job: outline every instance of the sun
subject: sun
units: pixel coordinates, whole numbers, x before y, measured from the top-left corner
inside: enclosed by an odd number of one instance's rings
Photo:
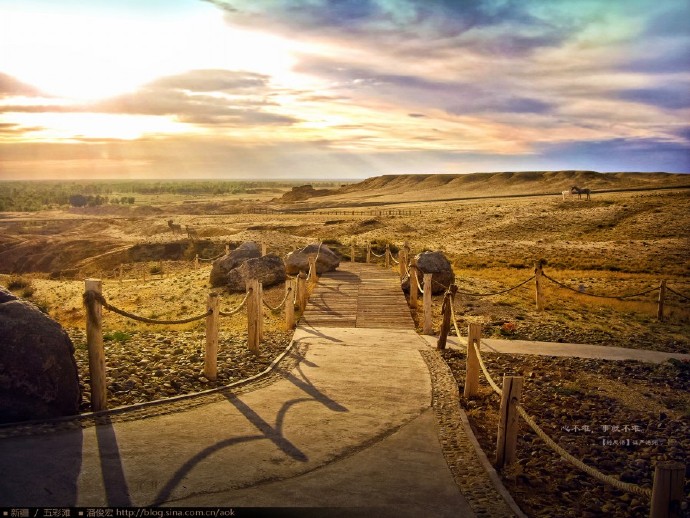
[[[0,55],[0,70],[39,89],[46,95],[82,102],[94,101],[133,91],[157,78],[200,69],[221,69],[250,71],[269,75],[274,78],[288,77],[295,62],[290,43],[276,36],[236,29],[228,25],[217,8],[199,3],[201,8],[183,16],[156,17],[149,13],[114,12],[106,15],[89,12],[36,11],[13,9],[1,14],[5,18],[0,36],[0,48],[10,50]]]

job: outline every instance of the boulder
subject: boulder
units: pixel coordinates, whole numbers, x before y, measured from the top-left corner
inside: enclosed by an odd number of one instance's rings
[[[281,257],[273,254],[269,254],[265,256],[246,260],[239,266],[230,271],[227,275],[227,286],[230,292],[246,292],[246,281],[250,279],[257,279],[266,287],[285,281],[286,277],[286,273],[285,266]]]
[[[428,273],[433,274],[432,279],[432,294],[438,294],[443,293],[447,287],[454,282],[454,274],[450,263],[441,251],[426,251],[414,256],[417,262],[419,283],[423,286],[423,274]],[[401,285],[404,291],[409,292],[409,280],[407,280]]]
[[[20,299],[0,287],[0,423],[37,419],[44,419],[78,414],[81,397],[73,344],[67,334],[58,323],[52,320],[31,303]]]
[[[319,275],[325,272],[334,271],[339,265],[339,259],[337,255],[325,245],[321,245],[320,251],[318,242],[307,246],[299,250],[291,252],[286,256],[285,261],[286,272],[291,275],[297,275],[300,271],[308,273],[309,269],[309,255],[318,253],[316,269]]]
[[[213,262],[210,277],[211,286],[216,287],[221,287],[226,285],[228,281],[227,277],[230,271],[236,268],[249,259],[261,257],[261,251],[258,245],[253,242],[244,242],[237,248],[226,255],[217,259]]]

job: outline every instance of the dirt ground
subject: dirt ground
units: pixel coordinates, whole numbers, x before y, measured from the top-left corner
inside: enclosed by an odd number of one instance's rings
[[[594,193],[590,201],[555,196],[490,197],[440,202],[421,195],[411,202],[402,194],[372,191],[369,199],[359,190],[348,208],[343,194],[329,206],[327,197],[311,202],[280,203],[268,197],[245,201],[199,198],[190,203],[173,196],[146,199],[132,209],[112,211],[107,208],[56,210],[33,213],[0,213],[0,283],[35,304],[67,328],[75,343],[86,395],[88,387],[83,333],[85,317],[81,300],[85,277],[104,279],[104,297],[114,305],[149,318],[172,319],[203,313],[209,290],[210,260],[246,241],[266,242],[269,253],[283,254],[312,242],[323,241],[349,260],[351,241],[357,243],[357,261],[365,258],[365,243],[372,243],[374,253],[381,254],[388,242],[394,252],[407,241],[413,253],[441,249],[452,263],[460,291],[454,302],[460,328],[473,321],[483,324],[483,336],[594,344],[690,353],[690,189],[660,190]],[[643,421],[658,427],[648,433],[650,438],[669,440],[688,427],[688,401],[678,391],[687,391],[687,366],[679,366],[684,386],[677,388],[668,371],[638,366],[581,365],[577,360],[544,360],[530,368],[541,380],[561,374],[573,377],[550,404],[547,396],[554,390],[540,386],[540,398],[531,409],[538,417],[549,419],[554,405],[571,405],[562,397],[575,397],[584,416],[600,425],[605,420],[587,400],[605,397],[611,411],[626,405],[629,412],[611,414],[610,423],[621,424]],[[111,358],[109,397],[120,405],[207,388],[210,382],[200,376],[203,322],[172,327],[137,324],[109,312],[104,320],[107,353]],[[228,369],[223,383],[259,372],[283,349],[289,339],[279,316],[271,315],[266,327],[267,347],[259,358],[246,355],[244,319],[232,317],[223,322],[220,359]],[[575,509],[573,516],[600,515],[624,516],[627,508],[642,516],[644,503],[618,495],[600,494],[580,477],[564,470],[565,482],[549,479],[560,509]],[[529,515],[539,517],[544,501],[528,498],[556,465],[529,463],[543,453],[527,434],[529,458],[520,461],[521,471],[505,474],[510,490],[520,497]],[[592,462],[607,461],[614,472],[621,464],[638,481],[647,483],[650,462],[664,455],[687,455],[687,440],[679,451],[667,452],[657,444],[646,449],[641,462],[616,460],[610,448],[588,449],[589,436],[575,446],[589,455]],[[495,402],[487,393],[485,398],[465,403],[483,445],[491,452]],[[545,273],[571,290],[550,281],[545,282],[545,312],[536,312],[533,280],[508,293],[492,296],[481,295],[506,290],[531,277],[537,260],[543,261]],[[657,288],[663,279],[673,291],[667,293],[663,321],[657,320],[658,290],[625,299],[614,298]],[[489,359],[494,368],[526,369],[530,361],[521,358]],[[232,309],[243,297],[220,290],[222,309]],[[630,413],[630,403],[610,402],[623,392],[633,394],[639,413]],[[282,300],[283,286],[266,290],[270,305]],[[433,301],[434,330],[440,327],[441,295]],[[460,381],[458,358],[446,357]],[[184,232],[174,234],[167,220],[180,225]],[[583,439],[560,431],[565,440]],[[644,381],[628,381],[630,371]],[[557,431],[563,423],[555,419],[551,426]],[[193,238],[186,233],[186,226],[197,233]],[[86,396],[82,409],[89,410]]]

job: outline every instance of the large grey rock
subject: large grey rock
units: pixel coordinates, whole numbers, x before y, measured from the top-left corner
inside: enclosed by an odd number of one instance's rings
[[[282,258],[274,254],[270,254],[265,256],[257,258],[249,259],[236,268],[230,271],[227,276],[227,286],[230,292],[242,292],[246,291],[246,281],[250,279],[257,279],[266,287],[285,281],[286,277],[286,271]]]
[[[451,264],[442,252],[438,251],[426,251],[414,256],[417,262],[419,283],[423,286],[423,274],[428,273],[432,273],[432,294],[438,294],[443,293],[448,285],[449,287],[454,281],[454,275]],[[402,285],[403,290],[409,292],[409,280],[406,280]]]
[[[301,271],[307,273],[309,270],[309,255],[318,253],[316,269],[319,275],[325,272],[334,271],[339,265],[339,259],[337,255],[325,245],[321,245],[319,250],[319,243],[315,243],[298,250],[288,253],[285,259],[286,272],[291,275],[295,275]]]
[[[210,277],[210,282],[213,287],[218,287],[225,286],[228,281],[227,277],[230,271],[236,268],[249,259],[261,257],[261,252],[259,246],[253,242],[245,242],[237,248],[226,255],[217,259],[213,262]]]
[[[32,304],[18,298],[0,287],[0,423],[37,419],[43,419],[78,414],[81,397],[73,344],[66,333],[59,324],[48,317]]]

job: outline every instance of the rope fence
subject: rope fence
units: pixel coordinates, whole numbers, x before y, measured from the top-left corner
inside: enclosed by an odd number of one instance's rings
[[[219,311],[219,316],[227,317],[232,316],[240,311],[246,304],[249,297],[253,292],[253,289],[248,289],[243,299],[238,306],[231,310],[226,312]]]
[[[110,304],[106,301],[102,294],[93,290],[89,290],[84,293],[83,297],[85,306],[89,308],[93,306],[92,302],[97,301],[106,309],[127,318],[144,323],[166,325],[173,325],[189,323],[206,318],[210,313],[210,310],[203,314],[182,319],[167,320],[163,320],[144,317],[125,311]]]
[[[671,511],[680,502],[673,499],[673,495],[681,495],[684,484],[683,477],[675,477],[667,476],[667,472],[684,473],[685,467],[676,463],[659,463],[656,468],[653,489],[626,482],[606,474],[580,460],[560,446],[542,429],[519,402],[523,378],[516,376],[504,376],[503,391],[494,381],[483,360],[480,351],[481,326],[477,324],[469,324],[468,334],[466,374],[464,395],[467,399],[477,394],[478,382],[473,385],[472,380],[478,380],[478,371],[474,365],[478,365],[492,390],[501,397],[500,421],[497,436],[496,463],[498,468],[515,462],[515,452],[518,429],[515,423],[511,421],[511,414],[519,415],[532,430],[556,453],[563,459],[578,469],[598,480],[619,489],[651,500],[652,516],[672,516]],[[460,333],[453,305],[449,304],[448,311],[458,337]]]
[[[285,304],[292,290],[292,288],[287,288],[285,296],[279,305],[275,307],[270,306],[265,300],[264,298],[262,301],[264,306],[273,312],[277,312],[284,307]]]
[[[567,285],[551,277],[544,273],[542,273],[543,277],[559,286],[560,287],[574,292],[583,295],[600,298],[613,299],[622,300],[627,298],[631,298],[644,295],[650,293],[654,291],[659,290],[659,287],[652,287],[641,292],[634,293],[630,294],[620,295],[606,295],[598,294],[582,291]]]
[[[473,297],[481,298],[486,297],[490,297],[507,293],[517,289],[521,287],[536,278],[533,276],[516,285],[506,289],[500,291],[487,293],[477,293],[460,290],[458,289],[457,293],[463,295]]]
[[[198,257],[198,260],[204,262],[212,262],[224,256],[226,254],[222,253],[221,254],[213,258],[206,258]]]
[[[86,310],[86,329],[91,391],[91,409],[95,412],[107,410],[107,392],[105,358],[105,350],[103,344],[102,313],[103,308],[132,320],[149,324],[172,325],[189,323],[206,319],[206,342],[203,373],[206,378],[212,381],[217,380],[217,360],[219,317],[233,316],[246,307],[247,311],[247,347],[255,354],[259,355],[259,346],[263,338],[264,316],[263,306],[275,313],[285,308],[285,325],[288,330],[295,327],[295,304],[299,303],[300,310],[304,310],[308,293],[305,286],[307,278],[302,274],[295,279],[288,277],[285,282],[285,294],[279,305],[274,308],[263,299],[263,288],[260,282],[254,278],[247,281],[247,289],[242,301],[230,311],[221,311],[219,307],[219,295],[214,292],[209,293],[206,312],[195,316],[178,319],[157,319],[140,316],[110,304],[102,294],[102,281],[98,279],[86,279],[85,290],[82,297]],[[294,288],[299,287],[302,282],[302,291]]]
[[[690,301],[690,297],[689,297],[678,292],[667,286],[666,285],[666,290],[682,298],[682,299]]]

